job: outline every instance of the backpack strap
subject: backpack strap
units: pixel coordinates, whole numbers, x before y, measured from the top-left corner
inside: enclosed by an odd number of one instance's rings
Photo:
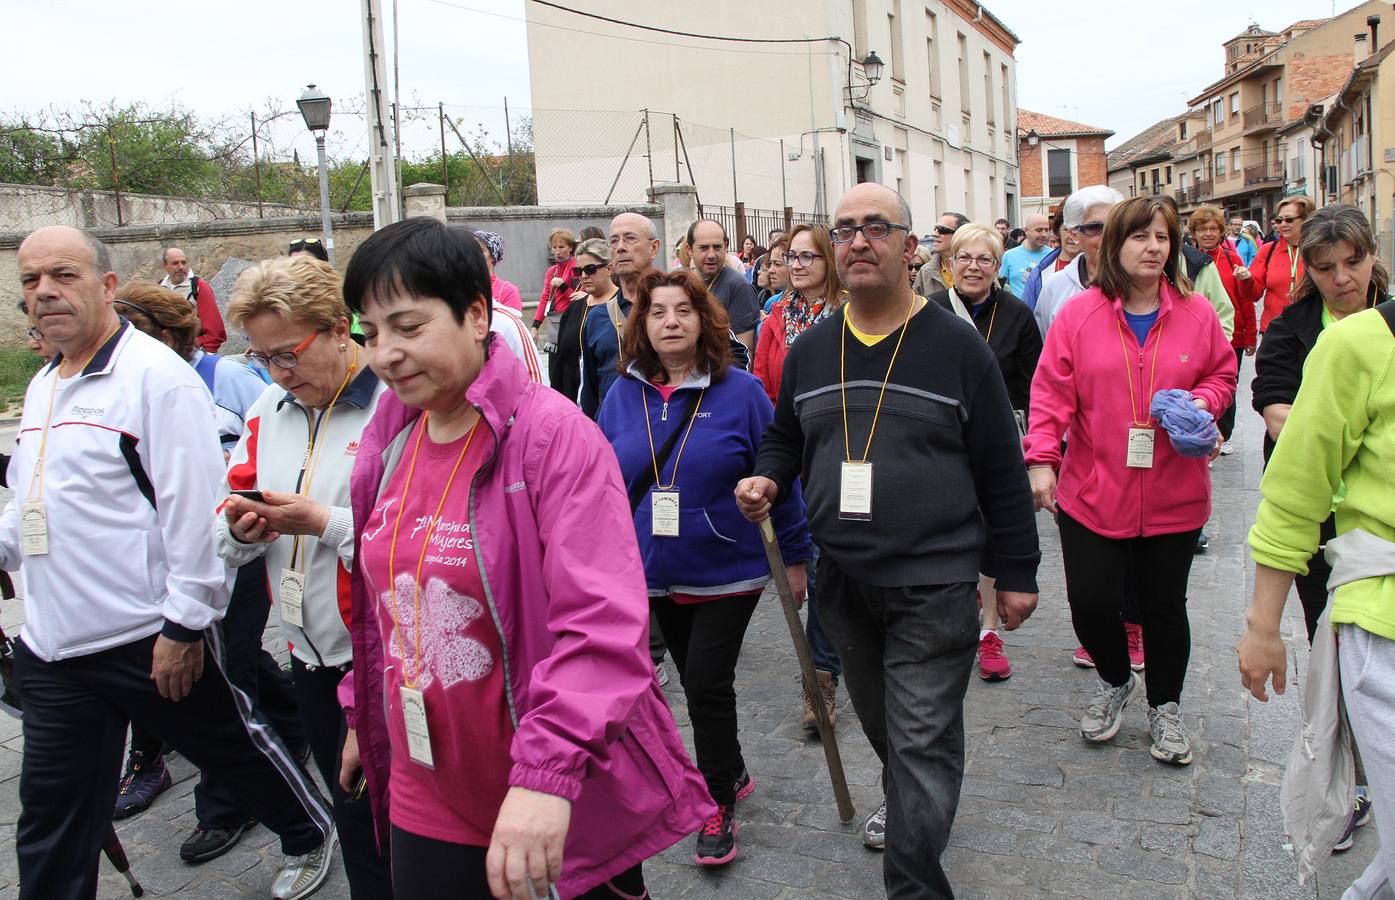
[[[1268,266],[1277,247],[1281,239],[1277,239],[1268,243],[1268,249],[1264,260],[1266,268]]]
[[[605,305],[610,320],[616,332],[617,341],[617,345],[622,345],[625,325],[625,318],[620,309],[619,301],[617,297],[612,297]]]
[[[1389,299],[1376,305],[1375,309],[1380,312],[1391,332],[1395,337],[1395,299]]]
[[[198,288],[200,280],[197,276],[191,274],[190,281],[190,291],[188,297],[189,301],[197,307],[198,299]]]

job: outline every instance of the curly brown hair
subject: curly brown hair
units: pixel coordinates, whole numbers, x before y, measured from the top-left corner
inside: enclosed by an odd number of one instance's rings
[[[632,363],[647,380],[663,379],[666,384],[667,374],[650,340],[646,325],[655,290],[664,287],[677,287],[685,293],[701,323],[696,344],[694,366],[697,371],[706,372],[714,383],[723,379],[732,361],[729,319],[725,309],[693,271],[681,269],[666,273],[650,268],[641,273],[635,300],[627,320],[618,367],[624,374]]]
[[[196,340],[202,329],[194,306],[186,296],[155,284],[139,282],[128,282],[121,285],[115,295],[116,312],[130,321],[137,329],[166,344],[185,360],[192,359]]]

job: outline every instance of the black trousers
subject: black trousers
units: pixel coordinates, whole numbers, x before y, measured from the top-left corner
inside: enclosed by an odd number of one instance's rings
[[[1320,545],[1318,551],[1308,560],[1308,574],[1295,576],[1295,584],[1304,614],[1309,643],[1311,644],[1315,635],[1318,621],[1327,604],[1328,594],[1327,584],[1332,570],[1325,558],[1324,548],[1326,543],[1335,538],[1335,516],[1330,516],[1320,527]]]
[[[221,625],[227,658],[226,673],[231,682],[255,699],[255,704],[297,759],[302,755],[306,740],[289,676],[261,645],[271,606],[264,558],[260,557],[238,569],[228,609]],[[203,829],[234,827],[252,816],[237,800],[234,789],[214,776],[204,772],[194,790],[196,818]],[[132,725],[132,750],[137,750],[137,739],[144,729]],[[146,747],[161,743],[157,737],[141,735]]]
[[[1124,585],[1131,583],[1136,594],[1136,610],[1142,630],[1147,664],[1145,676],[1149,706],[1155,707],[1180,700],[1190,652],[1190,631],[1186,607],[1188,578],[1200,529],[1158,536],[1117,539],[1102,537],[1059,510],[1057,515],[1069,604],[1076,635],[1094,660],[1100,677],[1114,686],[1126,684],[1130,673],[1123,614]]]
[[[682,605],[667,597],[651,598],[651,608],[665,635],[685,693],[693,729],[697,763],[715,803],[729,805],[735,803],[735,784],[745,768],[738,736],[735,683],[736,666],[747,627],[760,597],[756,594]]]
[[[978,645],[979,628],[975,598],[976,582],[879,588],[847,575],[828,555],[821,556],[817,573],[821,621],[843,664],[845,684],[867,738],[883,764],[883,783],[888,810],[883,880],[889,900],[953,897],[952,889],[941,863],[959,803],[965,756],[963,705]]]
[[[370,803],[366,794],[357,800],[344,792],[338,781],[344,739],[347,727],[337,696],[337,687],[351,666],[310,668],[298,658],[292,657],[292,676],[296,698],[314,762],[329,790],[351,896],[355,900],[391,899],[393,895],[389,858],[378,853]]]
[[[433,900],[492,900],[486,873],[487,848],[446,842],[417,835],[403,830],[394,825],[391,829],[391,851],[393,862],[393,884],[397,897]],[[578,896],[574,900],[642,900],[648,896],[643,877],[642,864],[638,864],[616,877]]]
[[[1217,421],[1217,426],[1223,440],[1229,441],[1233,432],[1236,419],[1237,408],[1234,402],[1232,403]],[[1237,377],[1241,369],[1244,353],[1242,348],[1235,348]]]
[[[111,820],[118,785],[127,722],[139,721],[204,770],[223,778],[257,819],[280,836],[283,853],[302,855],[321,845],[332,826],[329,807],[271,727],[254,711],[250,698],[227,680],[221,634],[212,628],[204,634],[205,669],[189,696],[175,703],[161,698],[150,675],[155,635],[107,650],[54,662],[43,661],[18,640],[14,676],[24,703],[24,749],[20,783],[21,812],[15,837],[22,897],[43,900],[89,900],[96,897],[99,849]]]

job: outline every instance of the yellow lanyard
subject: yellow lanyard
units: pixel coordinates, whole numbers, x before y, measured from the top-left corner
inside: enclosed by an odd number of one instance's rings
[[[41,442],[27,497],[32,500],[42,500],[42,495],[47,443],[52,421],[58,383],[61,379],[61,362],[55,368],[46,417],[41,437]],[[76,373],[73,377],[78,377],[101,349],[119,332],[121,326],[119,324],[97,347],[89,356],[78,365]]]
[[[304,459],[304,477],[301,484],[299,494],[308,499],[320,452],[320,438],[327,430],[335,406],[342,393],[354,377],[359,352],[356,344],[354,356],[344,380],[334,395],[321,420],[318,427],[312,427]],[[296,567],[303,536],[297,534],[293,540],[293,545],[290,568],[299,571]]]
[[[670,483],[666,485],[662,484],[650,423],[650,419],[645,398],[641,398],[645,416],[646,428],[651,454],[651,460],[654,471],[656,489],[662,491],[672,490],[676,484],[678,467],[687,441],[690,436],[705,393],[705,387],[700,393],[683,439],[680,444],[671,475]]]
[[[421,572],[433,532],[457,473],[467,454],[480,421],[477,417],[466,438],[465,443],[445,485],[435,512],[429,521],[416,568],[414,590],[414,666],[406,666],[406,651],[400,629],[401,623],[397,603],[395,556],[399,530],[411,484],[420,447],[428,426],[429,412],[425,412],[422,417],[407,475],[398,504],[398,510],[389,550],[389,582],[387,592],[404,665],[404,685],[414,689],[421,669]]]
[[[1298,267],[1301,261],[1301,256],[1296,252],[1294,247],[1286,243],[1286,249],[1290,257],[1290,289],[1289,293],[1291,298],[1296,287]]]
[[[1122,325],[1116,318],[1116,326],[1118,330],[1124,356],[1126,377],[1130,394],[1130,418],[1134,426],[1142,428],[1152,427],[1152,417],[1150,412],[1146,412],[1144,420],[1140,422],[1136,417],[1137,405],[1131,373],[1130,355],[1127,349]],[[1146,399],[1152,397],[1155,384],[1156,366],[1162,338],[1162,330],[1163,324],[1161,320],[1156,323],[1157,333],[1157,341],[1150,375],[1149,390]]]
[[[871,426],[861,462],[867,462],[885,392],[899,349],[908,329],[908,323],[916,308],[918,297],[913,296],[908,312],[892,354],[883,383],[880,390]],[[846,397],[845,357],[846,337],[849,326],[848,308],[844,308],[844,327],[840,336],[840,392],[842,407],[845,443],[845,455],[848,462],[854,461],[850,450]]]

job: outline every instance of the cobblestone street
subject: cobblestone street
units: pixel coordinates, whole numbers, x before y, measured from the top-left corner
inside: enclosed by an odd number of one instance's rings
[[[1096,678],[1069,661],[1076,642],[1066,608],[1057,534],[1048,517],[1040,517],[1044,553],[1039,610],[1023,629],[1005,637],[1015,676],[995,685],[974,678],[966,702],[969,738],[966,778],[946,865],[959,897],[1248,898],[1337,897],[1375,852],[1375,826],[1358,831],[1354,849],[1326,864],[1317,884],[1300,889],[1282,838],[1277,802],[1281,769],[1294,735],[1300,686],[1292,681],[1287,695],[1266,705],[1252,701],[1239,687],[1233,650],[1249,594],[1244,539],[1259,495],[1261,425],[1244,390],[1235,455],[1217,460],[1210,552],[1195,559],[1190,594],[1193,652],[1182,706],[1195,749],[1195,763],[1187,768],[1164,767],[1149,757],[1143,703],[1130,707],[1123,732],[1109,745],[1088,745],[1078,736],[1078,721]],[[655,898],[867,898],[882,895],[881,856],[862,848],[858,825],[880,800],[879,769],[841,689],[838,734],[859,818],[848,826],[839,825],[819,745],[800,732],[797,667],[777,601],[767,597],[753,619],[737,676],[742,744],[758,789],[739,808],[739,858],[721,871],[704,871],[691,861],[691,838],[646,864],[646,875]],[[258,826],[232,853],[199,867],[181,864],[177,846],[194,826],[192,792],[197,772],[177,756],[171,762],[177,783],[147,813],[121,823],[118,830],[148,895],[190,898],[266,897],[282,856],[272,834]],[[22,740],[18,721],[0,718],[0,839],[13,843]],[[16,894],[15,856],[9,846],[0,856],[0,897]],[[124,881],[103,861],[102,898],[130,897]],[[1286,637],[1304,647],[1302,617],[1294,601],[1285,622]],[[666,690],[686,735],[687,719],[676,674]],[[5,603],[0,621],[12,635],[22,615],[18,601]],[[348,897],[342,870],[337,870],[320,897]],[[1248,385],[1253,364],[1247,359],[1241,384]]]

